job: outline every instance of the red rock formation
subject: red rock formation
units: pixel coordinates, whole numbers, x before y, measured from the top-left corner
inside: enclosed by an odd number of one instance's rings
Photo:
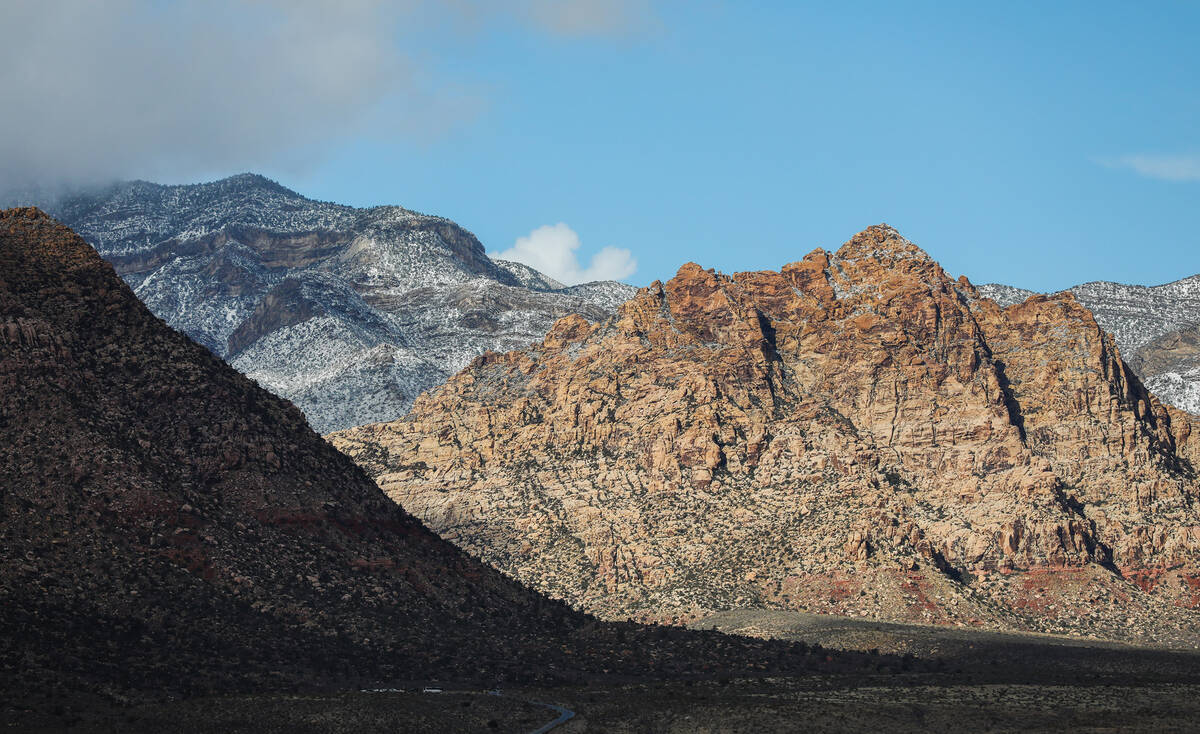
[[[482,357],[448,383],[421,398],[408,418],[334,434],[331,440],[371,472],[386,492],[441,534],[519,578],[601,615],[693,616],[733,606],[783,607],[909,619],[1154,637],[1190,634],[1197,622],[1187,584],[1200,569],[1200,517],[1194,509],[1196,440],[1184,414],[1164,408],[1133,376],[1090,314],[1069,296],[1035,298],[1007,309],[981,297],[964,277],[954,281],[927,255],[887,226],[862,231],[834,254],[818,250],[779,271],[721,275],[687,263],[671,281],[646,287],[605,324],[567,317],[530,350]],[[1148,594],[1123,576],[1144,572],[1171,582]],[[1044,605],[1029,601],[1026,578],[1048,578]]]

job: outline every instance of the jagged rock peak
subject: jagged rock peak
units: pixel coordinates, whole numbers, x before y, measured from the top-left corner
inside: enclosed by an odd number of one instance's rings
[[[72,270],[89,267],[111,270],[110,266],[79,236],[71,232],[40,208],[31,206],[0,210],[0,230],[4,232],[3,246],[8,254],[26,258],[35,257],[41,260],[53,261],[63,268]],[[10,272],[0,273],[0,278],[22,278],[27,274],[15,269]]]
[[[1129,371],[1087,310],[1066,298],[1037,298],[1007,310],[978,295],[889,227],[879,226],[854,237],[835,256],[821,249],[781,269],[726,276],[689,262],[669,282],[641,290],[610,323],[563,319],[536,348],[488,356],[418,400],[408,419],[337,433],[330,440],[368,468],[386,491],[438,531],[522,580],[601,615],[700,614],[731,607],[787,608],[898,619],[1124,635],[1131,626],[1159,636],[1195,628],[1197,599],[1178,584],[1200,579],[1200,517],[1195,510],[1199,446],[1187,417],[1162,406]],[[1052,586],[1052,606],[1029,592],[1035,577]],[[1131,599],[1086,617],[1095,597]],[[1150,596],[1126,579],[1164,579]]]
[[[865,260],[889,267],[902,259],[927,268],[931,265],[937,273],[945,275],[937,262],[924,250],[903,236],[894,228],[887,224],[871,225],[852,237],[833,253],[821,248],[814,249],[800,261],[787,264],[781,269],[785,272],[802,268],[805,263],[818,263],[827,270],[832,266],[845,275],[844,266]],[[725,279],[743,279],[749,272],[726,276],[693,262],[687,262],[680,266],[674,279],[710,281]],[[864,269],[860,268],[856,271],[861,274]]]
[[[901,259],[917,261],[923,263],[934,263],[933,259],[922,249],[904,237],[894,228],[886,224],[872,225],[851,238],[834,254],[837,260],[853,260],[869,258],[885,262]]]
[[[712,324],[732,318],[724,314],[732,309],[734,320],[755,321],[786,299],[793,288],[828,307],[839,301],[861,297],[863,308],[874,307],[894,296],[898,289],[916,287],[921,290],[936,290],[956,298],[958,292],[973,300],[978,300],[978,293],[964,276],[955,281],[924,251],[885,223],[867,228],[853,237],[834,253],[818,248],[807,254],[802,260],[786,264],[778,271],[755,271],[725,274],[692,262],[684,263],[666,285],[655,281],[643,293],[645,297],[664,299],[675,318]],[[644,308],[632,306],[622,312],[650,314]],[[696,323],[702,333],[714,334],[705,323]],[[789,291],[782,290],[788,283]]]
[[[53,219],[40,208],[33,206],[26,206],[0,210],[0,220],[8,220],[27,219],[31,220],[46,219]]]
[[[676,277],[685,278],[696,277],[703,273],[713,274],[714,269],[706,269],[697,263],[689,261],[679,267]]]
[[[33,205],[0,210],[0,222],[4,222],[11,227],[20,226],[24,223],[38,223],[43,222],[56,224],[55,220],[43,210]]]

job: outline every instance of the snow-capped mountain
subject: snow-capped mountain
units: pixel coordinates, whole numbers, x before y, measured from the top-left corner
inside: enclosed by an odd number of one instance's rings
[[[1200,273],[1171,283],[1155,286],[1128,285],[1104,281],[1086,283],[1069,289],[1081,303],[1091,310],[1102,327],[1113,334],[1126,361],[1139,375],[1148,388],[1166,403],[1195,414],[1200,414]],[[986,284],[978,287],[980,293],[1005,305],[1022,302],[1035,292],[1000,284]]]
[[[567,286],[519,263],[491,260],[476,237],[450,220],[389,205],[364,209],[311,200],[261,176],[245,174],[206,184],[167,186],[139,181],[122,183],[37,203],[80,234],[110,261],[152,311],[270,390],[297,403],[319,433],[403,416],[418,393],[441,382],[486,350],[507,351],[539,340],[556,319],[574,312],[593,320],[605,318],[637,289],[614,281]]]

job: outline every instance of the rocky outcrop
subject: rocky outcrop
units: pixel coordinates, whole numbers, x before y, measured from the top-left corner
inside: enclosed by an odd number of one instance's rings
[[[715,670],[803,670],[809,663],[802,649],[707,635],[602,624],[531,592],[437,538],[383,494],[358,468],[314,433],[294,405],[275,397],[151,314],[105,262],[77,236],[35,209],[0,211],[0,566],[0,697],[7,708],[61,707],[83,695],[121,701],[129,695],[391,685],[434,680],[492,685],[504,681]]]
[[[130,182],[75,193],[51,202],[50,211],[89,241],[116,269],[152,311],[273,392],[294,402],[319,432],[403,416],[418,393],[445,380],[484,351],[520,348],[539,340],[556,319],[571,313],[602,320],[635,292],[633,287],[609,281],[567,287],[519,263],[492,262],[476,237],[446,218],[423,215],[393,205],[361,209],[308,199],[260,176],[245,174],[207,184],[175,186]]]
[[[1143,381],[1164,403],[1200,416],[1200,358],[1195,347],[1197,326],[1200,322],[1200,274],[1162,285],[1149,287],[1108,282],[1093,282],[1073,287],[1068,291],[1093,313],[1101,327],[1113,334],[1123,356]],[[1016,304],[1036,294],[1030,291],[997,284],[986,284],[978,287],[982,294],[1004,305]]]
[[[653,283],[602,324],[567,316],[533,349],[482,356],[445,385],[421,397],[406,419],[333,433],[330,440],[374,475],[382,488],[439,533],[517,578],[603,616],[685,620],[736,607],[804,609],[884,618],[1168,639],[1193,635],[1200,584],[1200,515],[1196,511],[1196,436],[1186,415],[1161,405],[1121,360],[1112,339],[1070,294],[1036,297],[1006,308],[981,296],[964,277],[953,281],[928,255],[884,225],[861,232],[835,253],[818,250],[778,271],[723,275],[688,263],[667,283]]]

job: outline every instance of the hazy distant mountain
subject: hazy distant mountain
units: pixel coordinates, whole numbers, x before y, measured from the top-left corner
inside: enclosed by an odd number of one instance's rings
[[[1069,289],[1081,303],[1091,310],[1102,327],[1114,335],[1123,357],[1141,377],[1149,389],[1165,402],[1195,414],[1200,414],[1200,280],[1199,274],[1167,284],[1155,286],[1128,285],[1110,282],[1091,282]],[[1005,305],[1022,302],[1035,292],[1000,284],[987,284],[977,287],[981,293]]]
[[[206,184],[167,186],[137,181],[76,193],[43,203],[53,215],[77,231],[111,263],[152,311],[272,391],[295,402],[319,432],[399,417],[419,392],[438,384],[486,350],[508,351],[537,341],[556,319],[573,312],[590,319],[602,319],[636,290],[612,281],[567,287],[522,264],[490,260],[478,239],[452,221],[391,206],[362,209],[311,200],[261,176],[245,174]]]

